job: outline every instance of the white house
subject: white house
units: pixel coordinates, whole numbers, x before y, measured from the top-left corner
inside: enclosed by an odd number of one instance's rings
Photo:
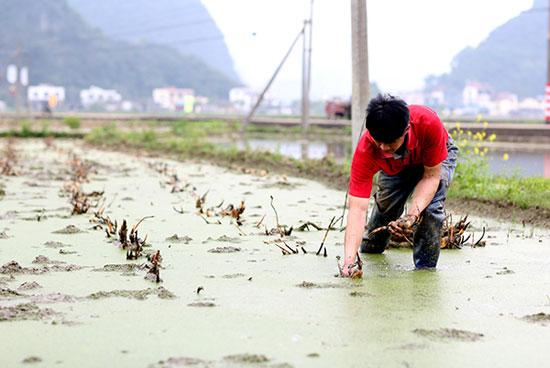
[[[65,87],[56,86],[45,84],[40,84],[36,86],[29,86],[28,88],[27,95],[28,101],[32,103],[39,102],[50,102],[55,100],[55,103],[63,102],[65,99]]]
[[[506,92],[502,92],[497,94],[495,98],[492,102],[491,107],[489,110],[489,114],[495,116],[507,116],[513,111],[517,110],[519,106],[518,96],[514,94]]]
[[[240,112],[249,112],[252,108],[256,102],[259,96],[257,93],[246,87],[234,87],[229,92],[229,100],[234,108]]]
[[[164,88],[158,88],[153,90],[153,102],[164,109],[172,111],[183,111],[187,113],[193,112],[195,101],[195,94],[193,89],[185,89],[173,87],[168,87]]]
[[[489,85],[485,84],[475,81],[468,80],[466,83],[462,93],[462,101],[464,106],[468,106],[489,107],[491,100],[491,89]]]
[[[83,107],[87,108],[94,105],[109,106],[119,105],[122,100],[122,95],[113,89],[103,89],[99,87],[91,85],[89,89],[82,90],[80,93],[80,97],[81,103]]]

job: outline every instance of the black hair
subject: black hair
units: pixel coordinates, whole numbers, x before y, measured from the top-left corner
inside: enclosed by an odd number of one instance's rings
[[[406,103],[401,99],[388,94],[379,94],[369,102],[366,112],[365,126],[371,135],[376,141],[384,143],[391,143],[404,134],[409,124],[409,110]]]

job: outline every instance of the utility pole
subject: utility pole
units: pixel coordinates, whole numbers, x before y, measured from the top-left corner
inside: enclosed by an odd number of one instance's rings
[[[302,87],[301,110],[301,120],[302,126],[304,133],[307,129],[308,119],[308,109],[307,102],[308,98],[307,83],[308,68],[307,57],[307,47],[308,49],[306,32],[308,25],[308,20],[304,20],[303,26],[304,32],[302,40],[303,41],[302,56]]]
[[[548,6],[547,10],[548,14],[548,18],[547,45],[547,81],[545,91],[545,123],[550,125],[550,0],[548,0]]]
[[[367,7],[366,0],[351,0],[352,49],[352,148],[354,152],[365,120],[365,113],[369,98],[368,52],[367,21]]]
[[[304,36],[305,31],[305,27],[300,30],[300,31],[296,37],[293,41],[290,47],[275,71],[271,78],[258,98],[255,104],[245,119],[242,129],[244,131],[246,126],[249,124],[253,116],[263,100],[264,97],[267,92],[287,59],[291,52],[294,47],[300,38]]]
[[[304,31],[303,54],[303,65],[302,102],[302,123],[304,132],[308,130],[309,126],[310,110],[311,63],[312,45],[312,30],[313,8],[314,0],[311,0],[310,5],[310,15],[309,20],[304,21]]]

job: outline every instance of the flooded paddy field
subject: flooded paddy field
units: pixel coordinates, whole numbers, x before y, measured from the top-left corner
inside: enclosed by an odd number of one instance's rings
[[[0,176],[0,366],[89,367],[108,366],[127,367],[427,367],[546,366],[550,358],[550,230],[470,216],[475,239],[486,227],[485,246],[442,251],[437,271],[414,271],[410,249],[389,249],[382,255],[364,255],[365,265],[363,280],[337,279],[336,255],[342,255],[343,231],[329,230],[325,244],[328,256],[316,255],[326,230],[297,231],[301,224],[308,221],[324,227],[341,215],[345,193],[308,180],[279,176],[248,168],[239,173],[201,163],[183,162],[95,150],[78,142],[23,140],[13,142],[16,159],[11,169],[16,176]],[[138,238],[146,238],[141,257],[128,260],[117,231],[107,236],[108,227],[98,219],[116,220],[119,231],[125,218],[129,232],[139,221]],[[88,170],[80,182],[81,191],[90,194],[87,213],[75,214],[68,187],[75,176],[75,159],[85,164]],[[295,228],[289,236],[266,235],[279,224]],[[151,276],[151,268],[160,250],[159,273]],[[244,208],[237,219],[230,212]]]

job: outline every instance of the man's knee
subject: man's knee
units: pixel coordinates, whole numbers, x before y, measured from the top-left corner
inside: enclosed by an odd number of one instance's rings
[[[375,254],[379,254],[383,253],[387,245],[383,242],[376,242],[376,243],[368,239],[364,239],[361,244],[360,248],[360,252],[363,253]]]

